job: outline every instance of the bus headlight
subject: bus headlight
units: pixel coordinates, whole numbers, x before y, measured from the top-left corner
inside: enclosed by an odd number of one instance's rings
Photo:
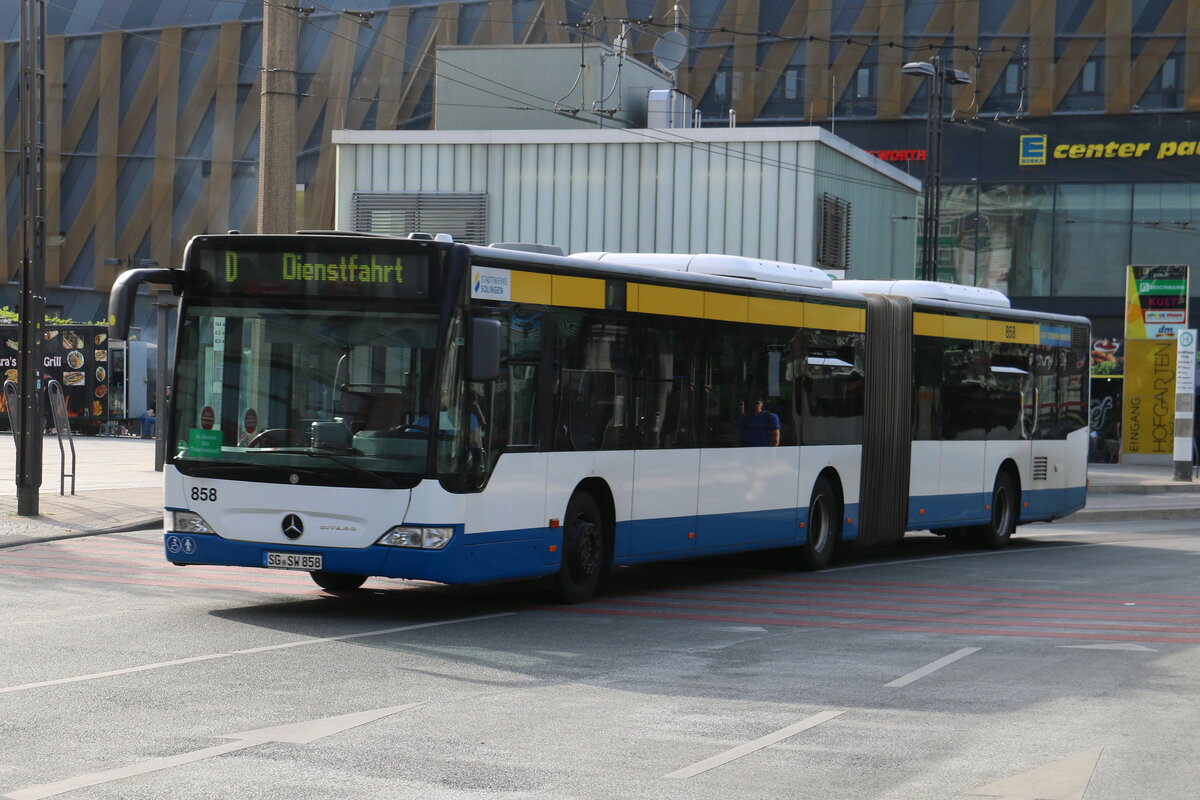
[[[188,511],[167,511],[166,516],[166,522],[167,530],[173,532],[199,534],[211,534],[215,533],[214,529],[198,514]]]
[[[385,546],[426,549],[442,549],[447,546],[453,535],[453,529],[449,527],[429,527],[395,526],[387,531],[381,538],[378,543]]]

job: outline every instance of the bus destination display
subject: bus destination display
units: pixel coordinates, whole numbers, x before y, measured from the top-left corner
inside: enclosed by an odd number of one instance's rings
[[[363,251],[316,252],[312,251],[255,249],[251,250],[215,250],[202,260],[211,275],[213,294],[229,296],[316,296],[409,299],[428,298],[429,258],[426,254],[401,254]]]

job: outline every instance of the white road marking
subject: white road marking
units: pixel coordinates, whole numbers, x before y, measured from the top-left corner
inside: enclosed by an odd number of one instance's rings
[[[411,631],[421,629],[511,616],[515,612],[500,613],[376,630],[329,637],[304,639],[292,642],[238,650],[225,653],[217,653],[169,661],[154,663],[97,673],[56,679],[0,688],[0,694],[8,693],[43,687],[79,682],[211,660],[319,644]]]
[[[730,627],[718,627],[717,630],[733,632],[751,632],[766,633],[766,628],[759,626],[734,626]]]
[[[137,776],[272,742],[306,744],[327,736],[335,734],[420,705],[414,702],[406,705],[348,714],[226,735],[221,736],[238,741],[113,769],[17,790],[3,796],[9,800],[39,800],[79,789]]]
[[[1047,764],[1030,771],[994,782],[972,790],[968,794],[996,797],[1006,800],[1082,800],[1103,748],[1101,747]]]
[[[980,647],[966,647],[935,661],[923,667],[886,684],[885,687],[901,687],[906,686],[944,667],[980,650]]]
[[[689,778],[771,745],[837,717],[844,713],[845,709],[824,711],[798,723],[792,725],[748,743],[744,744],[718,755],[666,775],[663,777],[682,779]]]
[[[1133,643],[1114,643],[1110,644],[1076,645],[1060,645],[1057,647],[1068,649],[1083,649],[1106,650],[1130,651],[1145,652],[1157,652],[1156,649]]]

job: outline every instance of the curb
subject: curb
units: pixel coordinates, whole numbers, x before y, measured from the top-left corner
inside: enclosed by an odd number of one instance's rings
[[[1200,493],[1200,483],[1191,483],[1181,482],[1179,483],[1151,484],[1127,484],[1089,485],[1087,490],[1088,494],[1157,494],[1180,493]]]
[[[0,549],[6,549],[31,544],[40,543],[98,535],[124,533],[160,528],[162,524],[161,514],[156,516],[139,521],[102,529],[66,532],[41,536],[22,536],[0,537]]]
[[[1100,509],[1092,510],[1084,509],[1053,521],[1055,522],[1083,523],[1098,522],[1171,520],[1186,519],[1200,519],[1200,507],[1177,507],[1175,508],[1151,508],[1134,510],[1130,509]]]

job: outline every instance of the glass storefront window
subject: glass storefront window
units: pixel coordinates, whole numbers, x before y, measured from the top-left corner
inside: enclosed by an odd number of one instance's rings
[[[1052,293],[1056,296],[1124,296],[1125,268],[1129,261],[1131,229],[1130,220],[1132,184],[1061,184],[1056,187],[1056,199]]]
[[[1200,199],[1200,187],[1195,184],[1140,184],[1134,186],[1133,203],[1132,252],[1131,264],[1195,264],[1195,251],[1200,243],[1200,217],[1192,210]]]
[[[1054,203],[1053,189],[1043,184],[989,184],[980,186],[975,236],[977,244],[974,285],[997,290],[1011,296],[1044,296],[1049,294],[1053,235],[1052,219]]]
[[[973,286],[976,281],[976,262],[978,242],[978,223],[976,186],[954,186],[944,190],[941,204],[939,232],[939,275],[940,279]],[[920,241],[918,231],[918,246]]]

